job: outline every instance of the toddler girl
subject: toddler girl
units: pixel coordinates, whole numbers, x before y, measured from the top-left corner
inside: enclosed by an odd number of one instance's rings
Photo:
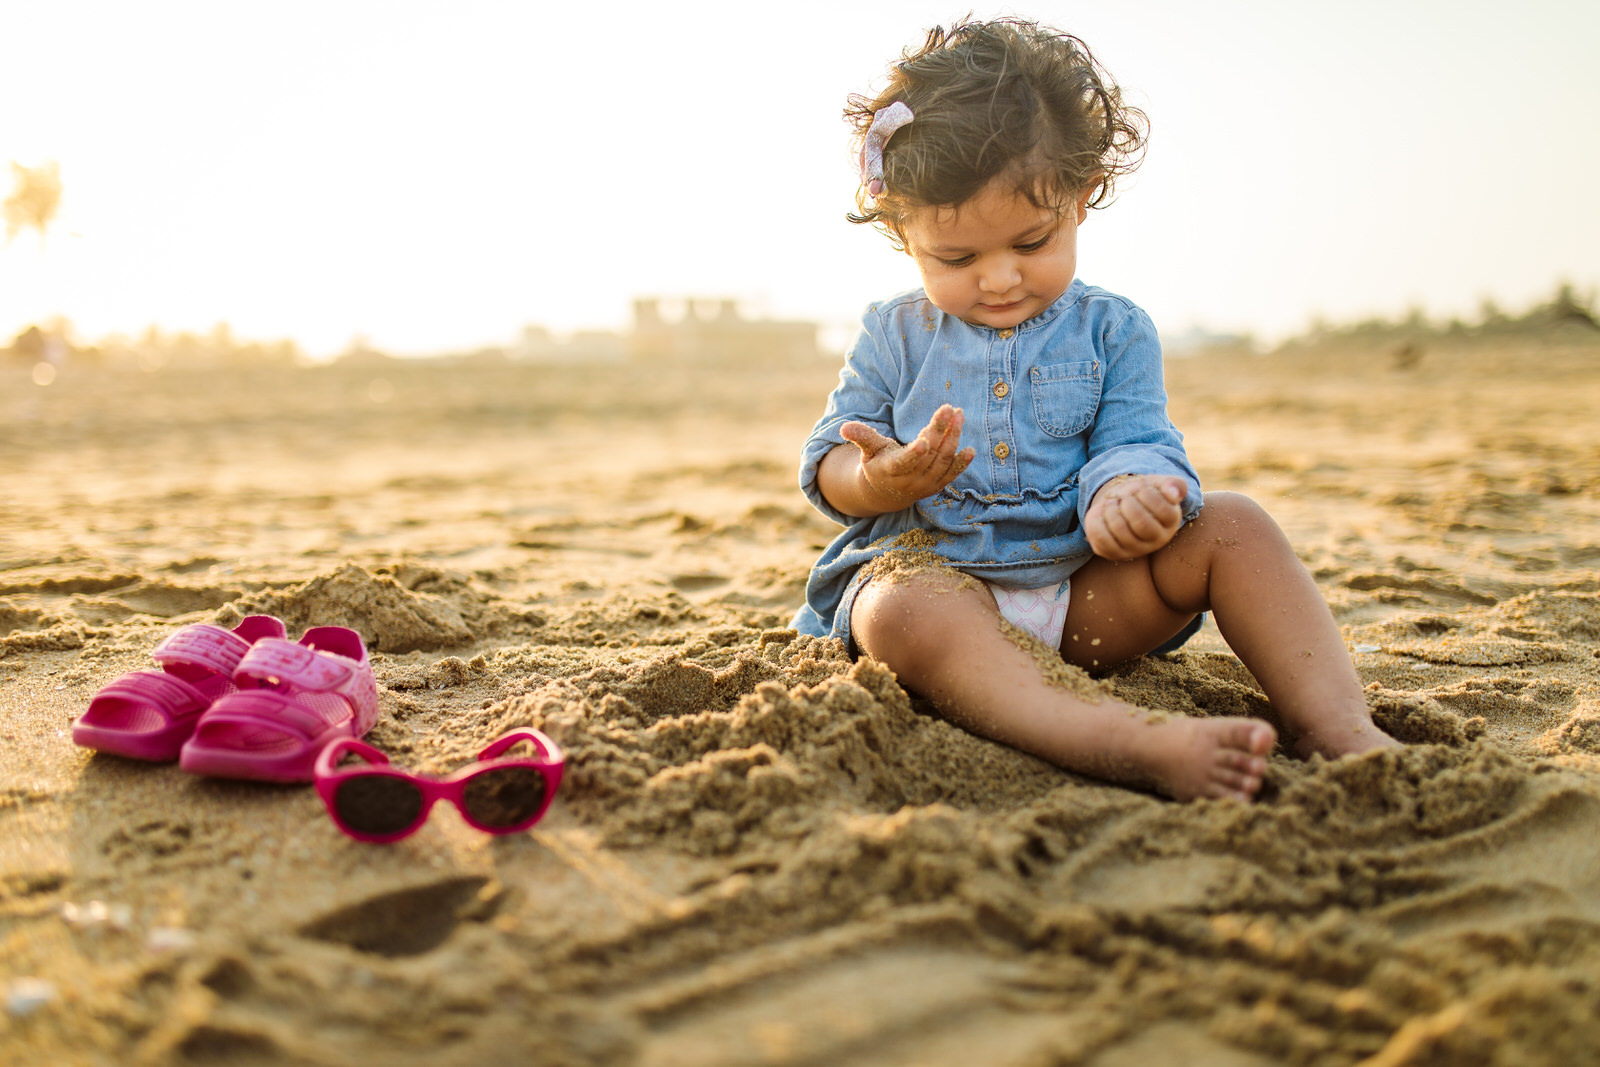
[[[804,446],[800,483],[817,508],[847,527],[816,563],[795,626],[804,633],[835,636],[885,664],[955,724],[1077,771],[1186,798],[1255,796],[1277,734],[1255,719],[1160,717],[1073,682],[1060,661],[1089,671],[1182,643],[1209,610],[1225,639],[1262,685],[1296,751],[1336,756],[1396,743],[1375,728],[1334,619],[1279,528],[1254,502],[1233,493],[1204,494],[1167,413],[1157,332],[1144,312],[1125,299],[1075,280],[1077,228],[1140,158],[1145,124],[1080,41],[1032,23],[1009,19],[936,30],[892,68],[889,86],[875,98],[853,97],[847,111],[861,144],[862,183],[852,221],[874,224],[916,263],[923,287],[869,307],[826,410]]]

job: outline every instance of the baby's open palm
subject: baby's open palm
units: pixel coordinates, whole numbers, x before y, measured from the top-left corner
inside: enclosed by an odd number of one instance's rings
[[[943,404],[910,444],[902,444],[859,422],[846,423],[840,431],[845,440],[855,445],[861,453],[862,475],[872,491],[897,510],[943,490],[971,463],[975,455],[974,448],[960,449],[959,443],[964,417],[961,409]]]

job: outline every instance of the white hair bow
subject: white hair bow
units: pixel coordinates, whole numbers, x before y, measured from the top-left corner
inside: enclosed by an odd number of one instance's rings
[[[883,153],[888,142],[895,132],[913,120],[913,112],[903,101],[897,101],[887,107],[875,112],[862,146],[860,161],[861,179],[869,196],[875,199],[884,192],[883,171]]]

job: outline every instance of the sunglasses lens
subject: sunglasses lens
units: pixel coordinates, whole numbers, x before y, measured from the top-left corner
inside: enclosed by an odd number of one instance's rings
[[[464,812],[479,825],[490,830],[516,826],[533,818],[539,813],[546,797],[546,783],[543,775],[529,767],[501,767],[487,770],[472,777],[464,783],[461,804]]]
[[[401,778],[382,774],[362,774],[340,782],[334,797],[334,806],[339,819],[348,827],[358,832],[378,836],[399,833],[416,822],[421,811],[423,800],[421,793],[415,786]]]

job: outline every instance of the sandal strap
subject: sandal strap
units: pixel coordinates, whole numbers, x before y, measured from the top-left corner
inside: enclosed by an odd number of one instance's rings
[[[337,692],[356,675],[356,663],[331,653],[318,651],[288,640],[271,638],[258,641],[243,658],[233,673],[260,680],[272,679],[291,684],[297,689],[314,692]]]
[[[197,714],[205,709],[209,701],[195,685],[173,675],[155,671],[139,671],[124,675],[101,688],[94,696],[91,705],[108,700],[120,700],[131,703],[154,706],[170,719]]]
[[[186,626],[170,635],[158,645],[151,656],[162,665],[175,662],[192,664],[204,667],[226,678],[230,678],[251,646],[245,639],[229,631],[213,625],[201,623]]]
[[[268,726],[286,733],[294,733],[307,740],[318,737],[332,725],[331,721],[290,696],[273,690],[240,690],[214,705],[202,721],[202,730],[228,724],[258,727]]]

